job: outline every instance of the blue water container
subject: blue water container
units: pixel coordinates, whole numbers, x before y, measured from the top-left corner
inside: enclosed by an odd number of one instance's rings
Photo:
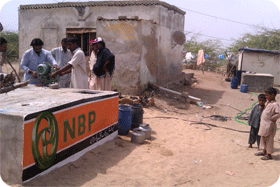
[[[240,87],[240,92],[246,93],[248,89],[248,85],[246,84],[242,84]]]
[[[127,105],[119,105],[119,109],[118,124],[118,134],[121,135],[126,135],[128,134],[131,127],[132,117],[131,107]]]
[[[238,87],[238,77],[232,77],[231,79],[231,83],[230,84],[232,89],[237,89]]]

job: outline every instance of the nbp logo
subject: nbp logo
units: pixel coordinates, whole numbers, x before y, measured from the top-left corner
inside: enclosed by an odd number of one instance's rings
[[[32,152],[34,160],[37,166],[41,169],[45,169],[51,166],[56,156],[56,153],[58,145],[58,127],[57,122],[55,117],[51,112],[47,111],[38,115],[33,126],[32,133]],[[40,124],[40,123],[42,119],[44,119],[48,122],[48,127],[43,128],[39,128]],[[38,133],[39,129],[43,129],[39,131]]]

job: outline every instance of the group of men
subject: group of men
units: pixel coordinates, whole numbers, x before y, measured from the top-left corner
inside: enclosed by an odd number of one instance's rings
[[[32,48],[28,50],[23,54],[20,66],[25,72],[23,81],[31,80],[28,84],[33,84],[40,85],[37,73],[37,66],[45,62],[49,63],[56,71],[53,72],[48,76],[53,77],[60,76],[59,86],[63,88],[88,89],[101,90],[111,90],[111,78],[112,78],[115,66],[115,56],[106,48],[104,40],[99,37],[89,42],[92,51],[89,63],[90,63],[90,77],[88,77],[87,70],[87,63],[85,55],[81,48],[79,46],[79,40],[75,37],[61,39],[61,47],[54,48],[50,51],[43,49],[44,42],[39,38],[34,38],[31,43]],[[6,51],[7,47],[7,42],[2,36],[0,39],[0,53]],[[0,73],[2,73],[2,64],[0,58]]]

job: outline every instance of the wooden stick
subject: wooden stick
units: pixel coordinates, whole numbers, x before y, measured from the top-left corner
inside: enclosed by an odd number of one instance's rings
[[[18,82],[21,82],[19,76],[16,71],[12,65],[9,61],[7,57],[3,55],[3,56],[6,61],[11,67],[15,73],[16,76],[18,80]]]
[[[15,89],[22,87],[29,85],[27,84],[32,80],[29,80],[24,82],[18,83],[14,84],[16,85],[11,85],[7,87],[4,87],[0,89],[0,94],[6,93]]]

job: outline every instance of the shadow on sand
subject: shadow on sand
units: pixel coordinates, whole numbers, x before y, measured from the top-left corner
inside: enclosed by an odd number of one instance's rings
[[[129,155],[137,147],[142,145],[139,144],[131,143],[130,135],[129,134],[125,136],[118,136],[116,139],[109,141],[102,145],[88,152],[81,157],[77,160],[52,171],[44,176],[39,176],[30,181],[26,182],[23,186],[81,186],[97,177],[97,175],[106,174],[108,169],[118,164],[122,160]],[[151,141],[152,141],[156,138],[152,138]]]

